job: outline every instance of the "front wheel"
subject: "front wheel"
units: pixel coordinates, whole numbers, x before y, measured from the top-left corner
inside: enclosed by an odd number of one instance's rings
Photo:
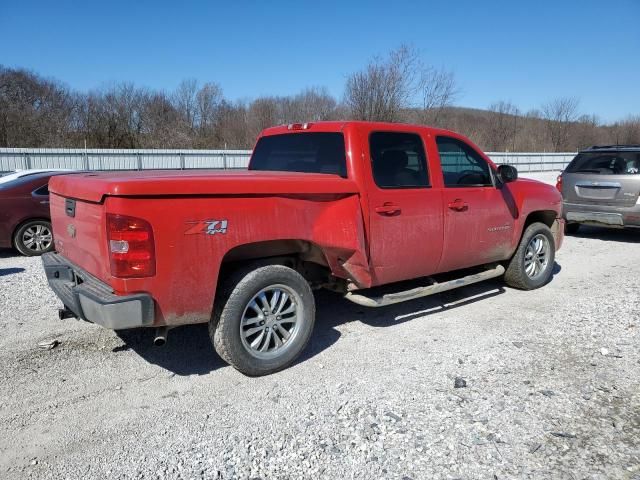
[[[216,351],[225,361],[244,374],[251,376],[260,376],[276,372],[290,365],[304,349],[312,333],[315,317],[315,304],[313,294],[307,281],[296,270],[280,265],[268,265],[249,270],[243,270],[231,276],[216,299],[218,305],[209,326],[210,335]]]
[[[29,256],[35,256],[44,254],[53,250],[54,244],[51,223],[44,220],[33,220],[25,223],[18,228],[14,235],[13,242],[15,247],[22,255]]]
[[[551,230],[543,223],[533,223],[527,227],[523,234],[519,245],[508,265],[504,276],[506,284],[512,287],[524,290],[530,290],[538,288],[544,285],[550,280],[555,260],[555,242]]]

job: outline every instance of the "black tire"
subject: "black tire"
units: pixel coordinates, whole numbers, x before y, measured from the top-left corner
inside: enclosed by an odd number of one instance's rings
[[[286,368],[296,359],[306,346],[312,333],[315,317],[315,301],[309,284],[299,273],[292,269],[281,265],[269,265],[243,269],[230,276],[216,296],[213,317],[209,324],[209,333],[215,349],[222,359],[244,374],[250,376],[260,376],[270,374]],[[289,305],[294,307],[294,312],[297,319],[296,326],[291,326],[290,338],[286,339],[279,334],[274,309],[270,310],[268,315],[259,313],[264,320],[261,325],[252,323],[258,327],[268,322],[263,328],[266,333],[268,348],[273,342],[274,351],[262,353],[251,347],[249,341],[256,341],[259,333],[253,338],[241,334],[241,323],[244,315],[256,311],[250,309],[249,304],[262,292],[269,293],[279,289],[291,298]],[[276,348],[275,339],[276,334],[283,344]],[[245,325],[245,333],[251,328]],[[273,324],[271,332],[268,326]],[[264,339],[258,346],[265,343]]]
[[[576,234],[579,230],[581,225],[578,223],[566,223],[565,226],[565,234],[569,234],[571,235]]]
[[[519,245],[515,253],[508,264],[504,277],[506,284],[514,288],[525,290],[530,290],[538,288],[546,284],[551,278],[555,260],[555,242],[551,231],[548,226],[542,223],[533,223],[526,228],[523,234]],[[531,276],[526,272],[525,259],[530,242],[536,237],[543,241],[539,236],[544,236],[547,240],[548,256],[545,264],[538,274]]]
[[[16,230],[13,237],[13,244],[18,252],[25,256],[38,256],[53,250],[54,246],[51,222],[44,220],[32,220],[22,224]]]

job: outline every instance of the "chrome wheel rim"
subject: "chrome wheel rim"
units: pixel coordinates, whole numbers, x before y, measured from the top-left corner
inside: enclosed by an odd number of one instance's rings
[[[525,274],[531,279],[536,279],[543,275],[549,263],[550,251],[550,243],[547,237],[542,234],[536,234],[529,242],[525,251],[524,264]]]
[[[49,227],[43,224],[36,224],[29,227],[23,232],[21,240],[24,247],[29,250],[35,252],[43,252],[47,250],[51,247],[53,240],[52,233]]]
[[[284,285],[276,284],[263,289],[253,296],[245,308],[240,323],[240,334],[243,346],[252,356],[262,359],[278,357],[290,348],[298,334],[302,315],[302,304],[300,296],[292,289]]]

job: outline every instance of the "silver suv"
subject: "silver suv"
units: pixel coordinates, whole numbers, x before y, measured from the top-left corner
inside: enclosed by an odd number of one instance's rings
[[[563,197],[563,215],[566,221],[566,233],[576,233],[581,224],[587,224],[617,228],[630,227],[640,228],[640,145],[616,145],[614,146],[595,146],[579,152],[558,178],[557,186]]]

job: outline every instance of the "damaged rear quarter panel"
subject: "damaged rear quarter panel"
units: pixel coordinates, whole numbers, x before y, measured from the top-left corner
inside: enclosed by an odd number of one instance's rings
[[[107,199],[107,210],[112,213],[123,213],[149,221],[153,227],[156,249],[156,277],[137,279],[123,279],[111,278],[111,285],[121,294],[142,291],[150,293],[157,302],[155,324],[172,325],[205,322],[210,319],[221,263],[226,253],[238,246],[257,242],[279,240],[304,240],[315,244],[321,248],[334,275],[344,278],[351,277],[361,285],[371,284],[365,249],[364,230],[359,199],[356,194],[332,193],[301,196],[246,196],[172,197],[148,199],[111,197]],[[226,231],[208,234],[206,226],[216,221],[226,221]],[[200,228],[197,224],[202,224],[202,233],[193,233]]]

